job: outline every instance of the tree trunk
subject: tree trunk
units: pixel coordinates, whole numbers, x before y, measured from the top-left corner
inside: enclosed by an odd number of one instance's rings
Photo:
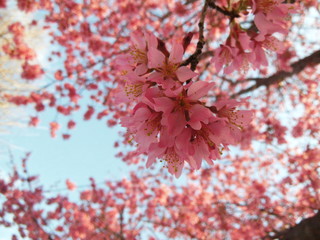
[[[319,212],[315,215],[309,218],[303,220],[298,224],[284,231],[277,234],[273,239],[288,240],[319,240],[320,238],[320,211],[317,211]]]

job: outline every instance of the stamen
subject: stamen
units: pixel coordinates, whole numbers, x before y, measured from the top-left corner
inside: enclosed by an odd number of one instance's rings
[[[176,172],[178,171],[178,165],[181,165],[182,163],[179,157],[173,149],[168,149],[166,154],[165,155],[163,159],[167,162],[167,164],[173,165],[175,173]]]
[[[163,74],[163,75],[167,77],[174,78],[176,77],[176,74],[175,73],[179,66],[179,64],[176,64],[164,62],[163,68],[157,70],[160,70]]]
[[[132,57],[135,63],[138,64],[145,63],[147,62],[147,58],[146,53],[135,47],[132,47],[130,52],[129,53]]]
[[[133,84],[126,84],[124,90],[125,88],[126,95],[127,95],[129,99],[133,99],[136,98],[141,95],[143,91],[142,89],[144,84],[142,83],[137,83]]]
[[[147,122],[146,123],[146,128],[143,129],[147,132],[147,134],[146,132],[147,136],[151,136],[153,132],[157,129],[157,131],[160,127],[161,116],[160,115],[155,118]]]
[[[257,6],[258,4],[258,9],[263,10],[261,11],[265,14],[269,14],[268,13],[273,10],[274,6],[278,3],[276,1],[270,0],[259,0]]]

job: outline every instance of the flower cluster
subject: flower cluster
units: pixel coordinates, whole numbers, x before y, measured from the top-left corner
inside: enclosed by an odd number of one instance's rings
[[[147,167],[151,166],[157,159],[164,160],[167,164],[169,172],[179,178],[185,162],[189,163],[192,169],[199,169],[203,159],[209,164],[213,164],[213,160],[220,157],[222,149],[227,148],[228,144],[236,144],[240,139],[243,128],[247,126],[251,119],[252,111],[237,111],[236,106],[241,104],[235,100],[225,100],[216,102],[213,106],[208,107],[203,99],[213,87],[215,83],[210,83],[203,81],[191,81],[198,75],[186,66],[182,66],[182,59],[185,49],[181,43],[173,43],[169,53],[164,43],[153,35],[148,33],[142,35],[135,33],[131,37],[133,45],[128,54],[120,56],[117,60],[124,84],[118,98],[122,101],[130,101],[136,103],[131,115],[122,118],[122,124],[134,138],[138,145],[137,152],[148,154]]]
[[[247,6],[243,7],[242,1],[236,2],[233,6],[233,10],[236,12],[240,12],[246,15],[250,12],[246,11],[242,9],[251,9],[254,15],[253,28],[249,29],[242,29],[239,24],[234,21],[230,25],[231,27],[229,36],[227,39],[225,44],[221,44],[219,48],[216,50],[212,61],[215,65],[216,71],[219,72],[224,66],[224,73],[228,74],[236,70],[248,71],[249,67],[256,68],[269,65],[268,64],[265,51],[269,51],[273,52],[282,53],[284,49],[284,45],[280,40],[273,36],[274,33],[278,33],[287,34],[288,30],[288,24],[287,20],[290,14],[294,13],[297,11],[296,7],[292,4],[283,3],[279,0],[253,0],[247,2]]]

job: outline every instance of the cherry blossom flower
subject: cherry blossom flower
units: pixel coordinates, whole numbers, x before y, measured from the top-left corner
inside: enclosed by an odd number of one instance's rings
[[[140,36],[133,34],[134,49],[130,56],[120,57],[117,61],[124,85],[118,88],[117,101],[135,105],[130,115],[121,117],[121,124],[128,129],[127,135],[128,142],[134,140],[137,144],[137,153],[149,156],[145,166],[149,167],[159,159],[166,163],[169,172],[178,178],[186,161],[192,169],[200,169],[203,159],[209,164],[213,164],[213,160],[219,158],[223,149],[229,145],[237,143],[241,137],[241,132],[247,121],[252,120],[247,112],[234,110],[240,104],[236,101],[230,100],[220,101],[210,108],[202,100],[215,84],[202,81],[187,81],[198,75],[185,66],[181,66],[184,49],[181,43],[173,43],[170,53],[166,50],[165,44],[158,39],[158,46],[150,44]],[[246,54],[251,58],[253,53],[247,52],[252,44],[246,33],[235,28],[233,36],[237,39],[230,38],[229,45],[222,46],[220,56],[225,56],[225,62],[217,60],[216,65],[218,69],[227,64],[226,69],[230,68],[241,68],[250,61],[242,58]],[[241,51],[236,48],[237,45],[241,46]],[[138,65],[140,70],[136,71]]]
[[[175,81],[185,82],[188,80],[198,75],[186,66],[180,66],[184,50],[182,45],[178,43],[174,43],[170,54],[168,58],[164,55],[164,53],[157,49],[153,47],[150,48],[148,52],[148,67],[157,71],[153,73],[149,76],[149,79],[154,81],[160,84],[165,88],[170,88],[175,85]]]
[[[128,128],[131,134],[134,134],[134,139],[139,144],[138,148],[141,153],[147,151],[151,143],[158,141],[157,137],[162,127],[160,121],[161,123],[161,118],[162,114],[154,111],[147,105],[143,103],[139,103],[134,107],[132,116],[124,117],[122,118],[121,123],[123,126]]]
[[[29,80],[36,80],[34,79],[38,78],[44,73],[40,65],[34,64],[36,65],[32,65],[26,62],[22,67],[23,69],[23,74],[22,72],[21,77],[26,79]]]
[[[296,12],[296,10],[293,4],[282,3],[282,0],[276,0],[272,1],[268,0],[255,0],[251,2],[253,3],[252,9],[255,16],[254,20],[255,24],[259,30],[262,35],[271,34],[276,32],[283,33],[287,33],[286,21],[285,20],[290,14]]]
[[[76,187],[75,183],[74,183],[68,179],[66,181],[66,185],[69,191],[70,189],[71,191],[76,189]]]
[[[241,102],[232,99],[230,100],[223,100],[219,101],[215,104],[213,108],[215,113],[216,113],[217,117],[221,118],[227,124],[229,133],[228,135],[228,139],[224,140],[228,142],[231,144],[237,144],[241,137],[241,131],[243,131],[245,127],[247,127],[251,121],[253,116],[253,112],[249,110],[236,110],[236,106],[238,106]]]
[[[143,35],[137,32],[133,32],[130,37],[130,39],[132,42],[132,46],[129,50],[129,54],[121,55],[117,58],[116,62],[118,66],[121,66],[122,70],[126,71],[129,70],[133,70],[138,75],[142,75],[146,73],[148,69],[148,56],[147,56],[149,48],[156,48],[158,43],[157,44],[157,39],[153,34],[145,33]]]
[[[131,100],[138,100],[137,98],[142,96],[143,94],[149,86],[150,84],[147,83],[147,79],[144,77],[142,77],[138,76],[136,72],[129,72],[123,76],[124,81],[125,79],[125,84],[124,89],[126,96]]]
[[[255,61],[251,61],[254,66],[254,67],[258,67],[262,65],[267,67],[268,63],[265,52],[265,50],[268,50],[273,51],[278,53],[282,53],[284,49],[284,47],[281,41],[274,37],[269,35],[264,35],[263,37],[260,33],[251,43],[255,57]]]
[[[168,127],[169,134],[176,136],[185,128],[186,124],[189,124],[192,128],[197,129],[201,129],[201,122],[208,123],[208,119],[212,116],[212,114],[209,109],[204,106],[198,100],[207,94],[213,86],[214,84],[200,81],[193,83],[188,87],[187,91],[184,90],[174,99],[167,97],[154,98],[155,104],[155,111],[161,111],[165,114],[162,119],[162,124]]]
[[[232,63],[234,58],[238,51],[238,49],[230,47],[231,46],[225,45],[220,45],[220,47],[219,48],[215,50],[214,57],[212,58],[212,62],[213,64],[214,62],[217,73],[218,71],[219,73],[223,66],[224,68],[224,73],[226,74],[230,73],[235,70],[234,65],[230,64]]]

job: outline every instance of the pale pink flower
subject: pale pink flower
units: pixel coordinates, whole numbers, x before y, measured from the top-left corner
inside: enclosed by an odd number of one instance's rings
[[[250,66],[252,66],[252,64],[255,64],[255,54],[252,52],[248,52],[240,51],[234,58],[234,60],[231,65],[233,69],[243,70],[241,71],[246,72],[247,72],[250,70]]]
[[[178,150],[186,156],[186,161],[188,162],[192,169],[199,169],[201,166],[203,160],[207,161],[207,163],[211,165],[213,163],[210,156],[210,152],[214,146],[214,143],[204,133],[205,131],[203,127],[199,132],[191,128],[185,128],[181,134],[176,138],[176,145]]]
[[[273,51],[278,53],[282,53],[284,49],[283,43],[281,41],[274,37],[269,35],[263,35],[263,37],[260,33],[252,42],[252,46],[254,55],[255,55],[255,60],[251,63],[256,67],[260,67],[261,65],[265,66],[269,65],[266,57],[265,50]]]
[[[228,122],[237,126],[240,128],[246,127],[251,121],[253,116],[253,112],[249,110],[236,110],[236,107],[240,105],[243,102],[239,102],[233,99],[227,99],[225,100],[221,100],[214,104],[215,107],[217,111],[216,113],[218,117],[223,118],[224,118],[229,121]]]
[[[228,149],[228,145],[233,144],[237,144],[241,139],[244,128],[248,125],[252,117],[252,111],[236,110],[236,108],[241,102],[234,100],[222,100],[216,103],[210,110],[201,104],[198,99],[205,95],[210,87],[210,83],[198,82],[188,85],[185,98],[181,98],[182,94],[178,95],[175,100],[164,96],[160,97],[155,97],[150,103],[155,112],[157,120],[155,122],[152,129],[157,128],[157,134],[150,139],[147,138],[145,133],[140,136],[146,141],[138,140],[140,143],[145,145],[144,151],[148,154],[147,167],[150,167],[157,159],[161,159],[166,163],[169,172],[179,178],[185,161],[188,163],[192,169],[200,169],[203,160],[212,165],[214,159],[220,158],[223,149]],[[136,113],[130,120],[141,126],[144,121],[144,126],[149,125],[152,111],[148,110],[147,113],[139,114]],[[193,108],[199,108],[198,111],[192,112]],[[141,119],[140,124],[136,119]],[[195,122],[191,125],[192,120]],[[140,118],[137,116],[144,116]]]
[[[35,80],[35,79],[40,77],[44,72],[40,65],[36,64],[33,65],[28,63],[29,62],[25,62],[22,66],[23,73],[22,71],[21,77],[26,79],[29,80]]]
[[[174,136],[180,134],[187,124],[193,128],[197,130],[201,128],[201,122],[208,123],[209,119],[212,115],[212,112],[200,102],[197,101],[207,94],[213,86],[215,84],[201,81],[193,83],[187,88],[187,91],[183,90],[179,95],[174,98],[165,97],[154,98],[155,105],[154,110],[163,112],[163,115],[161,123],[168,128],[168,132]]]
[[[229,100],[222,100],[216,103],[214,107],[214,111],[219,118],[223,119],[226,124],[225,129],[229,131],[229,134],[225,134],[230,138],[228,139],[224,139],[222,140],[228,142],[231,144],[237,144],[241,137],[241,133],[244,129],[244,128],[248,126],[252,119],[253,115],[253,111],[247,110],[236,110],[236,106],[238,106],[241,102],[231,99],[227,99]]]
[[[147,33],[145,32],[143,35],[137,32],[133,32],[130,36],[130,40],[132,41],[132,46],[130,49],[128,54],[124,54],[117,57],[116,61],[116,65],[123,71],[133,70],[137,75],[141,75],[145,74],[148,70],[148,59],[147,55],[148,49],[157,47],[157,39],[153,34]]]
[[[136,65],[136,67],[135,72],[139,75],[141,75],[147,72],[148,68],[148,62],[147,53],[150,48],[154,48],[157,47],[157,41],[156,37],[152,34],[146,33],[144,33],[144,37],[140,34],[136,33],[132,33],[131,36],[131,41],[133,42],[133,46],[131,48],[129,53],[132,58],[132,60]]]
[[[66,181],[66,185],[69,191],[70,190],[71,191],[76,189],[76,185],[71,181],[68,179]]]
[[[151,166],[156,160],[157,158],[162,159],[161,162],[163,161],[167,164],[168,172],[172,174],[177,178],[181,176],[182,171],[184,164],[184,160],[179,155],[175,146],[170,147],[166,148],[159,147],[159,144],[157,144],[153,143],[149,149],[150,153],[148,155],[147,167]]]
[[[212,63],[216,64],[215,65],[216,72],[220,72],[223,66],[224,68],[224,73],[226,74],[230,73],[235,70],[234,65],[230,64],[233,62],[234,58],[238,51],[238,49],[230,47],[231,46],[225,45],[220,45],[220,47],[214,51],[214,56],[212,59]]]
[[[287,23],[285,19],[292,13],[296,12],[295,6],[293,4],[281,3],[284,1],[278,0],[253,0],[252,3],[253,4],[252,9],[255,15],[254,21],[257,27],[262,35],[271,34],[275,32],[283,33],[287,33]]]
[[[127,127],[130,133],[133,137],[135,141],[139,144],[138,149],[141,153],[147,152],[151,143],[158,142],[157,136],[162,127],[160,123],[161,119],[161,113],[155,112],[151,109],[144,103],[138,103],[134,109],[132,116],[124,117],[121,120],[122,126]]]
[[[148,83],[146,78],[138,76],[136,72],[131,71],[126,74],[122,76],[123,80],[125,81],[124,90],[125,93],[129,100],[139,100],[145,91],[149,88],[150,84]]]
[[[153,79],[158,83],[164,85],[166,89],[166,82],[175,81],[184,82],[198,75],[186,66],[180,66],[182,59],[184,51],[183,46],[177,43],[174,43],[168,58],[159,50],[153,47],[150,48],[148,52],[148,67],[157,71],[153,73],[149,76],[149,79]],[[170,84],[175,84],[171,82]]]

